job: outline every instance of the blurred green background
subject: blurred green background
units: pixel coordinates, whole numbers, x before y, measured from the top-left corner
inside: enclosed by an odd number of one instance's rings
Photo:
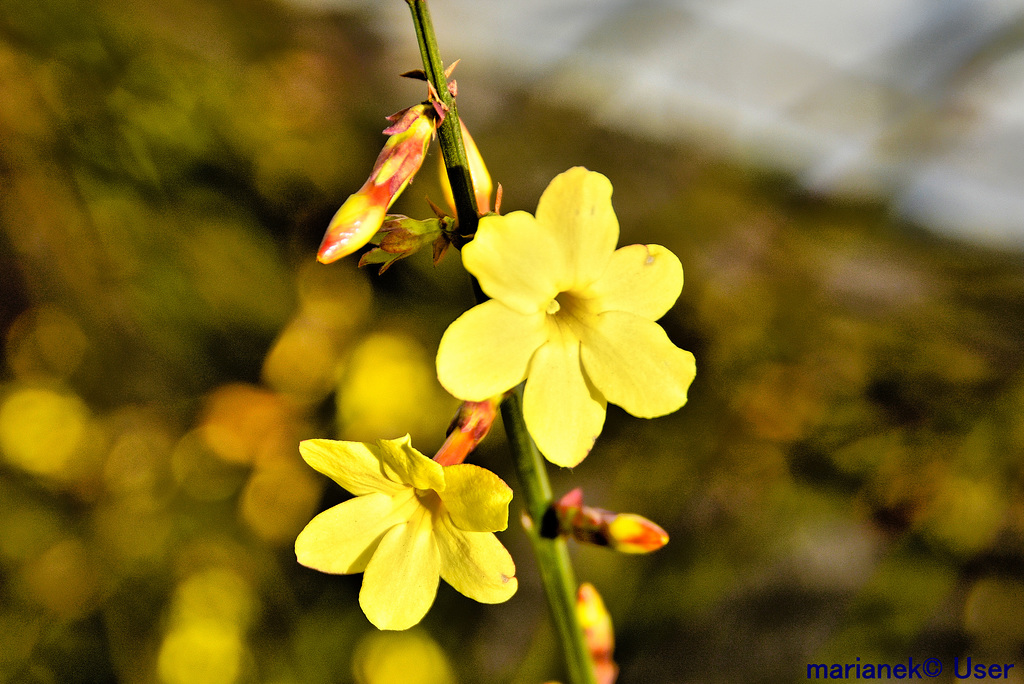
[[[261,0],[144,3],[7,0],[0,6],[0,318],[4,360],[0,386],[0,682],[314,683],[543,682],[563,675],[529,548],[518,524],[518,501],[503,540],[517,560],[521,590],[508,604],[482,607],[443,585],[423,625],[405,634],[377,634],[356,605],[360,577],[329,577],[297,566],[290,545],[313,514],[347,495],[300,462],[296,442],[309,436],[372,439],[410,433],[421,452],[436,451],[457,405],[436,383],[432,358],[443,330],[473,299],[455,252],[435,269],[425,253],[400,262],[382,277],[355,269],[354,258],[324,267],[313,260],[322,232],[341,201],[362,184],[383,141],[384,116],[425,97],[422,84],[397,78],[361,14],[312,14]],[[1024,681],[1024,259],[948,241],[892,219],[884,204],[829,201],[804,193],[787,176],[730,164],[701,147],[660,145],[603,129],[585,117],[493,83],[480,96],[463,87],[460,108],[504,194],[503,210],[531,209],[551,177],[578,163],[611,177],[624,243],[661,242],[681,257],[687,278],[682,299],[662,323],[675,342],[697,354],[698,374],[688,406],[673,416],[642,422],[610,407],[605,434],[584,464],[552,475],[557,493],[582,485],[589,504],[646,515],[668,529],[671,544],[647,558],[573,546],[579,576],[601,590],[615,622],[621,682],[778,682],[803,680],[808,662],[905,662],[908,655],[1018,663],[1013,681]],[[427,195],[440,202],[433,158],[395,210],[425,217]],[[498,429],[472,458],[517,486]],[[411,24],[394,27],[392,40],[414,42]]]

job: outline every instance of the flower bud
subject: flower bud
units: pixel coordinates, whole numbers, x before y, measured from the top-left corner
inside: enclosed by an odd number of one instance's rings
[[[620,552],[638,554],[646,553],[662,548],[668,541],[668,536],[664,529],[642,516],[627,513],[615,515],[614,519],[609,523],[607,530],[610,546]]]
[[[577,616],[584,633],[584,638],[593,663],[597,681],[601,684],[613,684],[617,678],[618,667],[612,658],[614,646],[614,636],[611,618],[600,595],[591,583],[583,583],[579,588],[577,595]]]
[[[495,398],[479,402],[463,402],[449,428],[447,440],[433,459],[445,466],[464,462],[466,458],[487,434],[495,418],[499,401]]]
[[[644,517],[629,513],[623,514],[583,505],[582,490],[575,488],[552,506],[558,522],[558,534],[570,536],[583,543],[609,547],[619,552],[636,554],[649,552],[659,549],[668,542],[668,536],[664,529]]]
[[[433,108],[426,104],[420,104],[387,117],[393,124],[383,131],[390,136],[378,157],[369,178],[357,192],[350,196],[332,218],[318,251],[317,260],[326,264],[348,255],[367,244],[381,226],[387,210],[410,181],[421,166],[435,128],[435,116]]]
[[[493,188],[492,181],[480,152],[460,117],[460,126],[470,171],[470,175],[473,186],[477,204],[478,213],[482,215],[490,212],[490,198]],[[443,159],[439,155],[440,163],[440,184],[445,198],[453,213],[457,213],[452,191]]]

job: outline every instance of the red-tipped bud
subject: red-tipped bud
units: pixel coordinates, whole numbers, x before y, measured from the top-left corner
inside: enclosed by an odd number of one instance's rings
[[[614,636],[611,617],[595,587],[589,583],[584,583],[579,588],[577,595],[577,615],[584,634],[584,638],[594,666],[596,678],[599,684],[614,684],[618,673],[618,668],[612,657],[614,646]]]
[[[662,548],[668,541],[668,535],[663,528],[641,516],[627,513],[617,515],[608,526],[609,546],[620,552],[638,554],[647,553]]]
[[[318,250],[317,261],[327,264],[350,254],[367,244],[382,224],[389,203],[386,185],[376,185],[368,182],[358,192],[350,196],[335,214],[330,223]]]
[[[353,253],[368,242],[381,226],[387,210],[410,181],[421,166],[435,128],[435,116],[432,106],[420,104],[387,117],[393,124],[383,131],[390,136],[378,157],[369,178],[359,191],[349,197],[332,219],[318,251],[317,260],[326,264]]]
[[[474,141],[460,118],[460,126],[470,171],[470,175],[472,182],[477,204],[478,213],[482,215],[490,212],[490,199],[493,188],[492,181],[481,154]],[[440,160],[440,182],[443,194],[454,215],[456,209],[452,192],[443,160]]]
[[[449,428],[447,440],[433,459],[444,466],[462,463],[487,434],[496,416],[499,400],[493,399],[479,402],[463,402]]]
[[[560,534],[573,537],[580,542],[609,547],[623,553],[647,553],[659,549],[668,542],[668,535],[663,528],[641,516],[629,513],[623,514],[583,505],[582,491],[578,488],[569,492],[553,505],[558,522],[558,530]]]

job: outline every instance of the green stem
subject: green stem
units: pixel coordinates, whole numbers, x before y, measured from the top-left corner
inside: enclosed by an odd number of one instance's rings
[[[448,90],[444,67],[439,52],[426,0],[406,0],[411,10],[425,72],[447,110],[444,120],[438,128],[438,138],[458,216],[460,235],[471,236],[475,233],[478,221],[478,209],[472,183],[469,165],[462,136],[455,99]]]
[[[537,558],[542,582],[553,621],[564,651],[570,684],[596,684],[593,665],[576,612],[576,581],[565,540],[561,538],[552,539],[541,536],[540,525],[553,500],[545,462],[528,432],[522,413],[522,387],[509,393],[501,406],[503,421],[518,477],[523,488],[527,511],[533,524],[527,530]],[[477,207],[455,102],[449,92],[426,0],[406,0],[411,10],[426,75],[449,111],[438,132],[441,149],[457,210],[461,235],[470,236],[475,233],[478,220]],[[485,298],[474,280],[474,290],[479,302]]]
[[[561,537],[551,538],[541,536],[542,522],[553,501],[552,491],[547,475],[545,463],[526,427],[522,411],[522,385],[508,394],[501,406],[502,417],[518,477],[523,486],[527,510],[532,523],[527,531],[537,557],[542,582],[553,621],[564,651],[569,679],[572,684],[596,684],[593,662],[586,645],[575,607],[577,583],[565,539]]]

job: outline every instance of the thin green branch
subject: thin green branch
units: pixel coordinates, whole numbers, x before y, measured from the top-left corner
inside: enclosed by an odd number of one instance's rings
[[[562,538],[551,539],[541,536],[541,523],[553,500],[545,462],[527,431],[522,411],[522,387],[509,393],[501,406],[503,421],[518,477],[522,486],[527,510],[532,522],[528,534],[537,557],[542,582],[554,624],[565,654],[568,678],[571,684],[596,684],[593,665],[576,612],[576,581],[566,543]],[[411,9],[425,72],[449,112],[438,131],[441,149],[456,206],[460,226],[459,233],[468,237],[475,233],[478,220],[477,207],[455,102],[448,90],[443,63],[440,57],[426,0],[406,0]],[[474,290],[478,301],[484,301],[485,297],[474,280]]]
[[[438,138],[458,216],[460,235],[470,236],[475,233],[478,221],[478,210],[460,125],[455,99],[448,90],[444,66],[440,56],[426,0],[406,0],[411,10],[425,72],[447,110],[447,114],[438,129]]]
[[[546,470],[546,465],[526,427],[522,411],[522,386],[507,395],[501,406],[502,417],[518,477],[523,486],[526,505],[532,524],[527,531],[537,557],[543,586],[556,631],[563,646],[569,680],[573,684],[596,684],[593,663],[586,645],[576,610],[576,580],[565,539],[561,537],[551,538],[541,536],[541,529],[544,518],[553,501],[552,492]]]

